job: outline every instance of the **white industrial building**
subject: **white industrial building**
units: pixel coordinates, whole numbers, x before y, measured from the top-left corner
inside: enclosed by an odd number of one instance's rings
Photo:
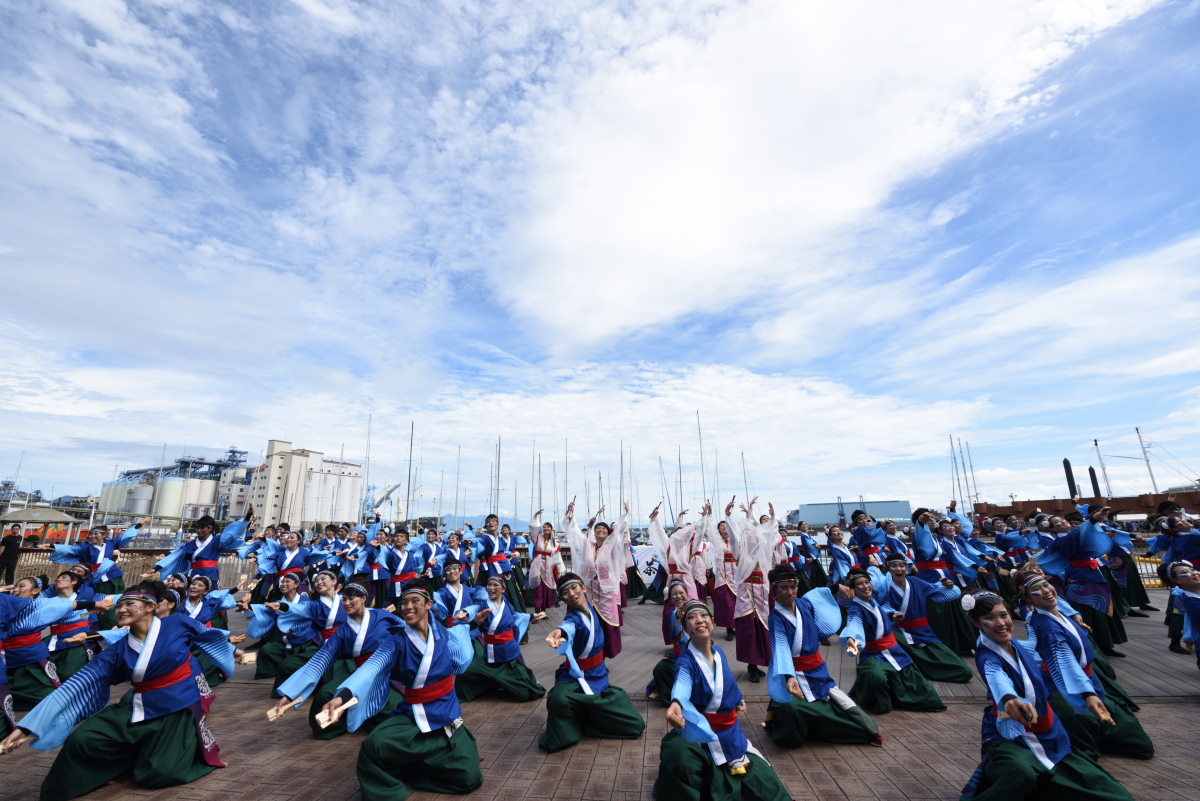
[[[359,518],[362,488],[362,467],[358,464],[325,458],[323,453],[292,447],[292,442],[269,440],[264,464],[251,470],[248,499],[253,503],[262,525],[286,522],[295,527],[308,527],[329,522],[357,522]]]

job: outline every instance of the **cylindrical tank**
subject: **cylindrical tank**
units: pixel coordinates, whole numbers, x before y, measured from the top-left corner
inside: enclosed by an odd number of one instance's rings
[[[156,483],[152,515],[159,517],[177,518],[181,516],[183,501],[184,478],[175,476],[160,478]]]
[[[140,483],[130,488],[126,500],[124,511],[130,514],[144,516],[150,514],[151,503],[155,494],[154,487],[146,483]]]

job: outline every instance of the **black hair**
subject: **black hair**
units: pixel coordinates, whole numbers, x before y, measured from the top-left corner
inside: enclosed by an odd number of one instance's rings
[[[205,527],[216,528],[216,521],[211,515],[204,515],[196,520],[194,525],[197,530],[200,528]]]
[[[414,590],[421,590],[428,594],[431,599],[432,599],[436,590],[433,580],[431,578],[420,576],[406,583],[401,594]]]
[[[578,582],[586,584],[578,574],[572,572],[568,572],[561,575],[556,586],[557,592],[561,595],[563,588],[567,583],[574,582]]]
[[[966,610],[968,617],[973,621],[978,621],[991,612],[995,607],[1003,605],[1007,609],[1007,603],[1003,598],[989,592],[982,592],[974,595],[975,601],[974,605],[970,610]]]
[[[780,564],[773,568],[768,573],[768,583],[773,586],[776,582],[783,581],[798,580],[799,575],[795,568],[789,564]]]
[[[849,571],[846,578],[846,586],[853,587],[857,578],[866,578],[870,584],[871,580],[871,575],[865,570],[855,568]]]

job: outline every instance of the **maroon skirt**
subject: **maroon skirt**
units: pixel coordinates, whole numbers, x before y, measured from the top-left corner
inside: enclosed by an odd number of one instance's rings
[[[544,583],[544,582],[536,581],[532,591],[533,604],[536,611],[542,611],[554,607],[557,601],[557,596],[555,590]]]
[[[615,658],[622,650],[621,632],[619,626],[613,626],[600,617],[600,625],[604,635],[603,653],[606,658]]]
[[[715,622],[717,626],[728,628],[734,628],[734,616],[736,601],[736,596],[728,585],[715,587],[712,598]]]
[[[768,628],[760,621],[757,615],[752,612],[736,619],[735,626],[737,660],[750,665],[765,666],[769,663],[770,652]]]

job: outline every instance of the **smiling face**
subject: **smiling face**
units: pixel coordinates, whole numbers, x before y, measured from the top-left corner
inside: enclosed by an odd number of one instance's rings
[[[118,603],[115,612],[116,619],[119,626],[134,626],[154,615],[157,606],[136,600],[125,600]]]
[[[422,594],[413,592],[403,595],[399,602],[399,608],[400,616],[408,626],[414,626],[427,619],[432,602]]]
[[[584,612],[587,608],[587,595],[586,590],[582,583],[578,582],[573,582],[562,590],[561,597],[567,604],[569,608]]]
[[[107,535],[107,531],[103,529],[91,529],[87,537],[88,545],[97,546],[102,545]]]
[[[977,618],[972,618],[972,622],[983,634],[999,644],[1006,645],[1011,642],[1014,630],[1012,617],[1006,605],[1002,602],[992,607],[989,611]]]
[[[1058,600],[1057,593],[1049,581],[1039,577],[1025,588],[1025,594],[1030,605],[1038,609],[1050,611],[1056,609]]]
[[[711,639],[713,628],[713,621],[707,610],[697,608],[689,611],[686,616],[684,622],[685,630],[691,639],[698,644]]]
[[[542,533],[544,537],[548,540],[553,538],[554,532],[554,525],[548,522],[542,524]]]
[[[33,598],[37,596],[39,592],[37,584],[32,578],[22,578],[16,582],[13,592],[17,597],[26,598]]]
[[[299,543],[299,538],[297,534],[293,532],[284,532],[279,538],[280,543],[288,550],[292,550],[298,547]]]
[[[457,548],[461,540],[460,536],[456,533],[451,533],[446,537],[447,546],[451,548]]]
[[[674,584],[669,591],[669,599],[677,608],[682,607],[689,597],[683,584]]]
[[[366,601],[365,597],[358,594],[344,594],[342,597],[342,604],[345,611],[350,615],[356,618],[360,617],[365,606]]]
[[[299,579],[296,574],[285,574],[279,578],[279,586],[281,591],[286,595],[290,595],[295,592],[299,585]]]
[[[1191,566],[1186,564],[1179,564],[1171,568],[1171,579],[1177,586],[1186,591],[1200,593],[1200,572]]]
[[[843,533],[840,528],[835,526],[830,528],[829,532],[827,534],[827,539],[832,543],[839,545],[843,543]]]
[[[194,579],[187,585],[187,597],[193,601],[203,596],[207,590],[206,583],[203,581],[198,579]]]
[[[896,579],[906,579],[908,570],[908,566],[906,562],[898,560],[892,560],[887,563],[887,569],[890,575]]]
[[[799,584],[797,580],[785,580],[775,582],[772,587],[776,602],[789,609],[793,607],[798,594]]]
[[[491,517],[485,520],[484,527],[485,532],[492,535],[496,534],[499,529],[498,519],[494,517]]]
[[[1049,523],[1050,530],[1056,533],[1068,533],[1071,529],[1071,523],[1064,518],[1056,516],[1050,518]]]
[[[850,587],[856,597],[862,600],[870,600],[873,594],[873,590],[871,582],[869,578],[865,576],[855,576],[851,581]]]
[[[601,545],[607,539],[611,532],[607,524],[602,522],[597,522],[594,528],[594,534],[597,546]]]
[[[504,583],[500,580],[490,579],[486,585],[486,590],[489,600],[497,603],[504,594]]]

